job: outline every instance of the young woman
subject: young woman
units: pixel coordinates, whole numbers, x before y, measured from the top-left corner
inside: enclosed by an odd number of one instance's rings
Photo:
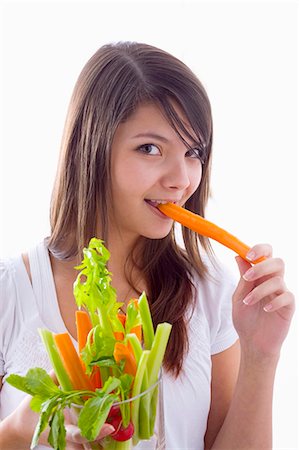
[[[4,261],[1,270],[2,283],[0,305],[0,372],[2,376],[0,441],[2,449],[28,449],[38,416],[29,409],[29,399],[4,381],[10,373],[24,374],[31,367],[51,368],[37,333],[38,326],[46,327],[55,332],[68,331],[76,340],[73,285],[77,272],[74,267],[82,259],[82,250],[93,236],[103,238],[111,253],[109,264],[119,301],[126,302],[146,290],[155,325],[164,320],[172,323],[173,327],[164,365],[164,399],[167,449],[204,450],[271,449],[271,412],[273,384],[281,346],[287,334],[294,310],[294,299],[284,283],[284,262],[272,256],[271,246],[263,244],[255,245],[248,256],[252,261],[264,255],[265,260],[253,266],[240,257],[236,257],[241,279],[236,287],[224,269],[214,262],[208,240],[183,227],[184,250],[177,244],[172,221],[158,210],[157,203],[174,202],[203,216],[209,195],[212,140],[212,120],[209,100],[201,83],[186,65],[166,52],[148,45],[136,43],[118,43],[101,47],[84,67],[75,87],[68,113],[51,207],[51,235],[33,249],[18,258]],[[74,427],[68,426],[68,449],[81,449],[83,441]],[[98,439],[114,430],[105,424]]]

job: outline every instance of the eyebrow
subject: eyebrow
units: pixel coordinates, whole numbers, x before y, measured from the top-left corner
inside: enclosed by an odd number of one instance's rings
[[[160,140],[161,142],[168,143],[169,141],[168,139],[163,136],[160,135],[153,132],[149,132],[145,133],[140,133],[132,137],[132,139],[143,138],[150,138]],[[198,141],[197,143],[194,139],[190,146],[198,146]]]
[[[169,142],[168,139],[162,136],[155,133],[149,132],[147,133],[140,133],[132,137],[132,139],[141,138],[148,138],[157,139],[163,142]]]

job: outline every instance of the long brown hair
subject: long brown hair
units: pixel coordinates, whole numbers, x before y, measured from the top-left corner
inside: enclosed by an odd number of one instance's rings
[[[68,259],[80,256],[83,248],[96,233],[100,225],[103,240],[107,237],[107,210],[110,194],[110,151],[113,138],[118,125],[127,120],[140,104],[151,101],[160,107],[172,126],[187,146],[186,140],[190,134],[174,108],[174,102],[182,110],[198,142],[203,164],[201,183],[196,191],[187,201],[185,207],[203,216],[209,193],[210,168],[212,141],[212,120],[210,104],[204,88],[193,72],[182,62],[165,51],[146,44],[133,42],[121,42],[103,46],[92,56],[83,69],[75,86],[67,116],[57,174],[52,196],[50,220],[51,224],[51,234],[47,246],[54,256],[60,259]],[[188,334],[187,330],[188,314],[194,305],[195,294],[192,279],[195,270],[200,277],[206,276],[206,269],[198,248],[202,248],[211,256],[211,250],[208,240],[183,227],[182,232],[185,251],[177,244],[174,229],[163,239],[153,240],[140,237],[138,248],[143,252],[132,251],[131,260],[136,263],[144,275],[155,327],[159,322],[166,321],[172,323],[173,327],[165,358],[165,368],[176,376],[181,372],[184,356],[188,349]]]

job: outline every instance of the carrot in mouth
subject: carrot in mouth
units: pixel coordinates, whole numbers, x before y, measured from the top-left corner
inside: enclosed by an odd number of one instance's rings
[[[247,260],[246,256],[251,248],[237,238],[225,230],[200,216],[177,205],[172,203],[166,203],[157,205],[158,209],[166,215],[186,227],[204,236],[215,240],[240,255],[243,259]],[[266,258],[262,257],[250,262],[255,264],[265,259]]]

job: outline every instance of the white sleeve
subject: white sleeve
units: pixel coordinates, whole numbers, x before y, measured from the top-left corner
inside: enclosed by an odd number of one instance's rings
[[[235,343],[238,339],[238,335],[234,327],[232,319],[232,296],[236,286],[229,282],[224,283],[223,282],[221,292],[219,298],[219,304],[218,315],[216,323],[217,325],[217,329],[214,325],[214,333],[212,334],[211,345],[211,355],[219,353],[225,350]]]
[[[228,268],[220,264],[215,267],[211,262],[207,262],[208,274],[208,278],[200,284],[199,300],[204,310],[209,325],[210,339],[210,354],[213,355],[221,352],[233,345],[237,341],[238,336],[233,324],[232,315],[232,297],[237,284],[237,279]]]
[[[13,273],[13,266],[10,260],[2,260],[0,263],[0,376],[5,375],[5,359],[6,351],[12,338],[16,321],[16,298],[17,296]]]

